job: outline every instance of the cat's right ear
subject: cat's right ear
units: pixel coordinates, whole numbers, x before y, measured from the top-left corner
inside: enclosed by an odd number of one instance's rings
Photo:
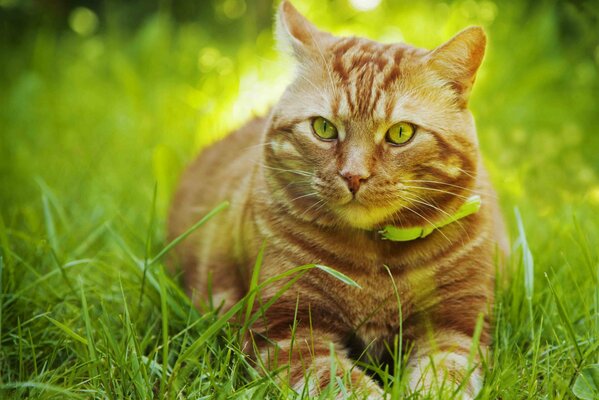
[[[290,52],[300,61],[306,57],[309,57],[313,51],[320,51],[321,43],[327,34],[319,30],[309,21],[288,1],[284,0],[280,5],[277,15],[276,28],[276,35],[278,46],[283,52]]]

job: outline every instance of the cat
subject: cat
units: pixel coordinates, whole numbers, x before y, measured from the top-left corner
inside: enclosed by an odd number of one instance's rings
[[[169,214],[169,235],[174,239],[223,200],[229,200],[231,206],[177,246],[176,257],[183,270],[185,288],[199,306],[209,302],[227,311],[247,293],[256,256],[265,242],[259,283],[298,266],[318,263],[340,272],[355,282],[354,286],[321,268],[309,269],[276,299],[291,277],[277,281],[260,290],[261,304],[277,299],[251,327],[252,342],[245,350],[270,370],[287,365],[277,377],[297,391],[316,395],[331,382],[331,348],[337,360],[336,374],[348,380],[350,394],[382,399],[384,392],[373,378],[355,365],[352,357],[375,362],[388,361],[401,329],[402,350],[409,352],[407,390],[438,394],[446,390],[458,390],[462,398],[475,398],[482,385],[481,357],[491,344],[490,323],[497,258],[506,253],[507,241],[497,200],[482,163],[472,114],[467,108],[470,92],[485,50],[486,36],[481,27],[469,27],[432,51],[403,44],[385,44],[358,37],[337,37],[318,29],[285,0],[277,13],[276,33],[279,44],[293,55],[297,67],[295,77],[267,118],[257,118],[205,150],[183,174]],[[397,241],[380,233],[387,227],[400,231],[430,227],[428,234]],[[460,218],[452,218],[476,194],[481,207]],[[471,350],[478,321],[483,321],[477,349]]]

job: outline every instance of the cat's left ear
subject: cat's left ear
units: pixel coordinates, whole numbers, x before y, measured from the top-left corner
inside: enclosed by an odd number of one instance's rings
[[[433,50],[429,54],[427,63],[443,77],[448,80],[458,93],[463,101],[465,107],[478,69],[483,59],[486,43],[486,36],[483,29],[477,26],[473,26],[465,29],[457,34],[447,42]]]
[[[277,14],[276,29],[276,36],[279,48],[285,51],[291,50],[296,59],[300,61],[310,58],[311,54],[317,51],[321,51],[321,47],[326,39],[330,35],[319,30],[298,11],[289,1],[286,0],[281,3]]]

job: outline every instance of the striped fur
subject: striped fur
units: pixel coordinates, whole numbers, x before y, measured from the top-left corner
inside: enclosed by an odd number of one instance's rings
[[[281,371],[278,378],[295,390],[316,394],[331,382],[331,357],[337,361],[336,375],[347,377],[354,393],[372,398],[381,398],[381,388],[353,364],[352,357],[362,355],[362,360],[385,361],[401,328],[403,349],[410,349],[410,385],[413,390],[437,391],[462,387],[462,398],[474,398],[482,383],[479,354],[470,355],[476,322],[483,317],[480,345],[485,350],[490,344],[490,311],[493,301],[494,261],[507,245],[496,200],[481,161],[473,119],[467,108],[468,96],[484,51],[485,38],[481,28],[469,28],[432,52],[402,44],[383,44],[361,38],[338,38],[315,28],[286,1],[280,8],[277,30],[282,47],[289,49],[297,60],[297,75],[267,119],[256,119],[206,150],[184,174],[170,211],[169,234],[174,238],[223,199],[231,200],[231,207],[177,247],[178,263],[183,266],[186,289],[201,308],[210,299],[227,310],[247,292],[254,260],[264,239],[267,243],[260,279],[261,283],[296,266],[313,263],[327,265],[353,278],[362,288],[351,287],[319,269],[309,270],[263,313],[252,328],[252,344],[247,346],[258,366]],[[387,223],[406,227],[438,222],[456,210],[472,193],[482,196],[482,211],[432,233],[426,238],[404,243],[382,241],[375,232]],[[407,121],[417,126],[416,135],[406,146],[394,147],[385,142],[385,132],[394,122]],[[320,141],[311,131],[310,120],[321,115],[336,124],[340,135],[335,142]],[[265,288],[258,299],[264,304],[279,292],[289,280],[282,279]],[[354,196],[340,174],[347,171],[365,178]]]

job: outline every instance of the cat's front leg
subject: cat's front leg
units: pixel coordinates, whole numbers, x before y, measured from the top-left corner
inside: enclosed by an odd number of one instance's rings
[[[260,367],[264,367],[268,371],[280,371],[277,377],[283,384],[287,385],[299,394],[307,394],[311,397],[316,396],[327,390],[331,390],[329,394],[337,393],[335,397],[342,399],[347,397],[337,387],[338,377],[344,382],[347,393],[352,394],[351,398],[375,400],[384,398],[384,393],[380,386],[376,383],[359,368],[354,366],[347,354],[347,350],[341,345],[338,335],[319,328],[297,326],[292,330],[290,322],[284,330],[279,326],[269,326],[266,334],[254,334],[254,352]]]
[[[443,330],[417,341],[409,365],[409,384],[412,391],[427,396],[431,396],[439,398],[451,398],[467,400],[474,399],[482,388],[483,378],[482,372],[479,366],[480,362],[477,349],[473,354],[471,350],[473,341],[470,336],[449,330]]]

